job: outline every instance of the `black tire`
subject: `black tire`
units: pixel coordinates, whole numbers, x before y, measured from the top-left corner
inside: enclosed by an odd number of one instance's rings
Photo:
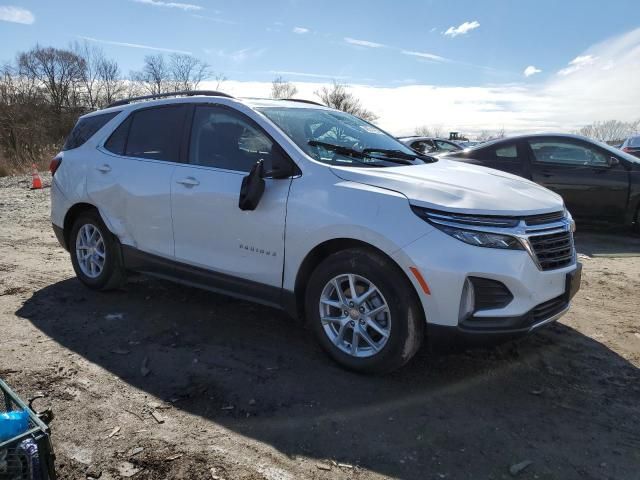
[[[419,300],[412,285],[399,267],[384,256],[372,250],[356,248],[341,251],[327,257],[313,272],[309,280],[305,295],[305,308],[307,321],[324,350],[341,365],[351,370],[372,373],[385,373],[395,370],[407,363],[419,349],[424,339],[425,320]],[[322,325],[319,304],[323,289],[332,278],[349,273],[364,277],[375,285],[385,298],[389,309],[392,321],[387,341],[380,351],[368,357],[361,358],[350,355],[336,346],[326,334]]]
[[[69,250],[73,267],[77,277],[83,284],[92,289],[97,290],[107,290],[119,288],[124,283],[126,276],[122,263],[119,243],[116,238],[108,229],[96,211],[88,211],[80,214],[73,224],[68,239]],[[105,261],[103,269],[96,278],[92,278],[84,273],[80,267],[76,251],[76,242],[78,233],[83,226],[89,224],[98,229],[103,239],[105,247]]]

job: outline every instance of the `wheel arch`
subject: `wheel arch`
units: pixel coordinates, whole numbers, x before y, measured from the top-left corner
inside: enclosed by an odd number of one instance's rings
[[[415,297],[418,304],[421,305],[420,297],[413,283],[407,274],[398,262],[378,247],[358,239],[350,238],[334,238],[323,242],[317,245],[306,255],[301,264],[296,275],[293,294],[285,299],[285,309],[295,318],[304,319],[304,300],[306,289],[306,281],[318,265],[329,256],[337,252],[353,248],[357,248],[374,252],[387,260],[398,269],[411,287],[411,292]],[[424,320],[425,313],[420,309]]]
[[[94,205],[86,202],[78,202],[69,208],[69,209],[65,215],[63,225],[63,230],[64,238],[68,250],[69,244],[69,236],[75,220],[82,214],[86,212],[94,212],[98,214],[109,231],[113,234],[109,223],[105,219],[98,208]]]

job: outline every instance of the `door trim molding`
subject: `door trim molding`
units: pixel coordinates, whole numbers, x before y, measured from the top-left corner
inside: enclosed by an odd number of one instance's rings
[[[275,308],[289,311],[282,299],[288,297],[281,287],[276,287],[180,262],[156,255],[148,253],[127,245],[122,245],[122,254],[125,268],[134,271],[195,287],[204,289],[236,298],[258,303]]]

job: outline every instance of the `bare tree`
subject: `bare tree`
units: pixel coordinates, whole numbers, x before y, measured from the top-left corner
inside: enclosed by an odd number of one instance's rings
[[[99,66],[105,59],[104,53],[102,49],[90,44],[86,41],[83,43],[76,42],[72,44],[71,50],[79,57],[83,59],[80,75],[80,82],[83,88],[83,93],[87,99],[83,101],[91,110],[98,106],[102,86],[99,77]]]
[[[73,52],[50,47],[44,48],[37,46],[31,50],[18,55],[18,62],[19,76],[28,78],[32,81],[38,82],[48,95],[55,111],[60,112],[63,107],[78,107],[78,94],[77,87],[82,80],[82,72],[85,68],[83,59]]]
[[[102,87],[101,90],[100,105],[105,106],[110,104],[121,97],[122,97],[127,88],[125,83],[121,76],[119,67],[116,61],[103,58],[98,65],[98,77]]]
[[[142,71],[132,72],[132,80],[140,85],[141,88],[151,95],[155,95],[172,91],[171,80],[171,72],[162,54],[145,56]]]
[[[347,90],[349,86],[334,81],[331,86],[324,86],[314,94],[321,99],[322,103],[330,107],[355,115],[367,121],[375,121],[378,117],[372,112],[363,107],[359,99]]]
[[[285,80],[280,75],[273,80],[272,85],[271,94],[271,98],[278,99],[288,99],[292,98],[296,95],[298,91],[296,86],[290,82]]]
[[[629,122],[624,122],[616,120],[611,120],[599,122],[597,121],[589,125],[586,125],[576,132],[581,135],[605,142],[621,142],[626,138],[637,133],[640,128],[640,119]]]
[[[197,89],[200,83],[211,75],[210,66],[206,63],[190,55],[182,54],[172,54],[170,58],[169,67],[170,72],[174,85],[174,89],[178,91],[187,91]]]
[[[503,126],[498,130],[482,130],[479,135],[477,135],[476,139],[482,142],[490,140],[500,139],[506,137],[506,132]]]
[[[423,126],[416,127],[414,131],[416,135],[420,136],[441,138],[444,134],[444,131],[442,125],[433,125],[435,126],[421,125]]]

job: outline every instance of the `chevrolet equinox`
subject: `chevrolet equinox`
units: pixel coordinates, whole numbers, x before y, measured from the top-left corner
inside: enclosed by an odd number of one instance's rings
[[[477,338],[511,337],[530,332],[563,316],[581,281],[573,241],[573,220],[558,195],[530,181],[492,169],[421,155],[375,126],[349,114],[307,101],[239,99],[217,92],[175,92],[167,95],[127,99],[81,117],[52,163],[51,219],[58,241],[68,250],[78,279],[89,288],[103,290],[121,286],[127,271],[141,272],[280,308],[307,322],[325,351],[343,366],[357,371],[382,372],[402,367],[417,351],[426,337]]]

